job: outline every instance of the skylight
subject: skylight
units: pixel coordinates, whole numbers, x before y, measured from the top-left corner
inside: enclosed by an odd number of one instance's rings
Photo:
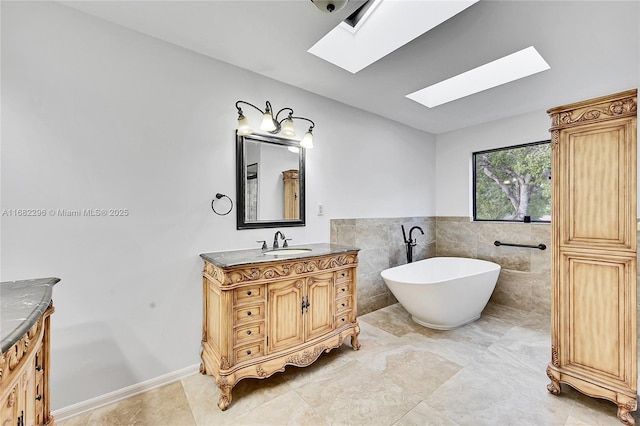
[[[354,27],[342,21],[307,51],[321,58],[354,74],[459,13],[479,0],[441,1],[409,1],[373,0],[373,4],[365,12]]]
[[[344,23],[355,29],[360,22],[364,22],[365,19],[372,13],[375,8],[371,8],[375,3],[376,7],[379,3],[379,1],[370,0],[366,0],[363,4],[350,15],[342,21]]]
[[[406,97],[431,108],[455,100],[504,84],[544,71],[550,69],[549,65],[533,46],[524,49],[465,72],[407,95]]]

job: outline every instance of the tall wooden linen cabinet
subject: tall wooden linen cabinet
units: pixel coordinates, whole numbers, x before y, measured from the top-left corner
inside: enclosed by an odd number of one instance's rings
[[[636,151],[637,137],[637,89],[617,94],[550,109],[552,142],[552,336],[551,359],[546,371],[551,382],[546,388],[557,396],[561,391],[560,383],[567,383],[584,394],[613,401],[618,407],[617,417],[624,423],[632,426],[635,422],[630,413],[637,409],[636,241],[637,193]]]

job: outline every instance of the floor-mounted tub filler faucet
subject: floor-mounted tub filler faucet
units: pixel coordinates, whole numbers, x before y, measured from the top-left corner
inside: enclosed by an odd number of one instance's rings
[[[415,229],[419,230],[423,236],[425,232],[418,226],[414,226],[410,229],[409,236],[408,240],[405,231],[404,225],[401,225],[404,240],[406,247],[407,263],[411,263],[413,260],[413,249],[416,245],[416,240],[412,238],[412,234]]]

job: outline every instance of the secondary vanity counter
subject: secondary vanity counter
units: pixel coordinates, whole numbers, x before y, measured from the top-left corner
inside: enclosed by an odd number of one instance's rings
[[[49,381],[49,319],[54,310],[51,302],[53,286],[60,281],[57,277],[0,283],[0,425],[53,425],[53,418],[50,414]]]
[[[6,282],[0,282],[0,353],[4,353],[22,337],[38,320],[45,311],[51,302],[53,286],[61,280],[58,278],[43,278],[37,279]]]
[[[226,410],[231,402],[231,389],[243,378],[266,378],[279,371],[284,371],[286,365],[308,366],[326,352],[339,347],[348,336],[355,351],[360,348],[357,337],[360,331],[356,318],[356,273],[359,249],[331,244],[311,244],[302,246],[292,246],[277,252],[270,250],[247,250],[200,254],[204,261],[203,284],[204,317],[203,321],[201,373],[214,376],[220,391],[219,408]]]

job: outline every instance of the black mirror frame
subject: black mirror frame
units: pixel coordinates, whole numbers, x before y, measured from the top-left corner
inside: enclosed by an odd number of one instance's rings
[[[298,141],[273,136],[259,135],[253,134],[244,136],[238,135],[236,130],[236,163],[237,229],[253,229],[283,227],[294,227],[305,226],[305,158],[306,150],[299,146]],[[285,146],[292,146],[300,149],[299,154],[299,183],[300,187],[299,202],[299,209],[300,219],[265,221],[259,221],[247,222],[245,218],[246,207],[244,195],[246,191],[244,148],[245,139]]]

